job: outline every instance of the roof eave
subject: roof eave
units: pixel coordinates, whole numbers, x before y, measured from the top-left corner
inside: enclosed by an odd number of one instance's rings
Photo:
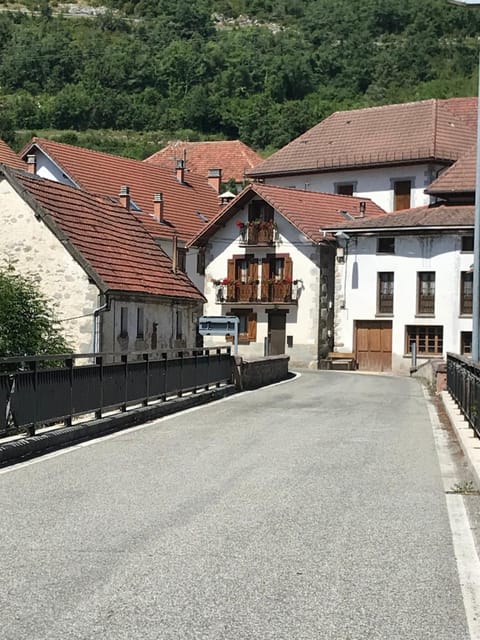
[[[474,223],[466,225],[424,225],[385,227],[373,227],[359,228],[339,227],[322,229],[328,233],[333,233],[343,231],[347,233],[356,234],[392,233],[405,232],[433,231],[472,230],[474,227]]]
[[[342,164],[317,167],[305,167],[291,170],[259,171],[254,171],[246,172],[246,176],[252,178],[268,178],[295,175],[326,173],[334,171],[352,171],[360,169],[375,168],[379,168],[389,166],[402,166],[414,164],[421,164],[434,162],[445,164],[450,164],[459,158],[448,158],[429,156],[418,158],[408,158],[400,160],[397,159],[390,161],[367,162],[352,164]]]

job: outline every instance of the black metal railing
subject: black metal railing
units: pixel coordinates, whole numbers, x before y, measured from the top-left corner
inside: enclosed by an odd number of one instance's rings
[[[447,388],[451,395],[458,405],[460,410],[473,429],[476,435],[480,438],[480,366],[467,358],[455,354],[447,353]]]
[[[125,411],[129,405],[145,405],[154,400],[166,400],[233,381],[233,368],[230,346],[211,349],[178,350],[152,354],[147,353],[113,354],[77,354],[27,357],[21,358],[0,358],[0,437],[12,432],[24,430],[33,436],[38,425],[60,422],[70,425],[74,416],[92,413],[99,419],[107,409]]]

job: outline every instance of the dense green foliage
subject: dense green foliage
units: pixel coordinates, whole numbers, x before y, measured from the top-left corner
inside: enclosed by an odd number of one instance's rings
[[[56,322],[49,302],[38,288],[38,279],[33,276],[24,276],[15,271],[11,264],[0,268],[0,357],[67,353],[71,351]]]
[[[12,131],[52,128],[77,130],[98,129],[156,130],[167,138],[191,130],[191,138],[219,136],[240,139],[257,148],[277,148],[337,109],[425,98],[475,94],[480,12],[452,6],[445,0],[247,0],[103,0],[111,10],[95,18],[73,19],[55,15],[55,6],[44,0],[38,3],[39,16],[0,13],[0,99],[3,107],[0,134],[12,142]],[[242,14],[252,19],[233,21]]]

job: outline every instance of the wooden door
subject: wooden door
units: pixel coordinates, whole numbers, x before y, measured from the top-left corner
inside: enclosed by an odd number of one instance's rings
[[[279,312],[270,312],[268,315],[268,327],[269,349],[269,355],[281,355],[285,353],[286,327],[286,314]]]
[[[356,358],[359,370],[372,371],[391,371],[392,365],[392,321],[356,321],[356,331],[355,335],[356,353]]]

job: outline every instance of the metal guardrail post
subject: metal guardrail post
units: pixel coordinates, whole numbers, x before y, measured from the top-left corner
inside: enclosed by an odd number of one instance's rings
[[[33,371],[33,408],[33,423],[27,427],[27,436],[34,436],[36,431],[38,410],[38,361],[34,360],[31,364]]]
[[[210,385],[210,349],[207,348],[205,351],[205,355],[207,356],[207,382],[204,388],[206,390],[208,390]]]
[[[124,365],[124,402],[121,407],[122,412],[127,412],[128,392],[128,355],[125,354],[121,356],[121,360]]]
[[[180,371],[179,375],[180,381],[180,388],[177,393],[177,397],[182,397],[183,393],[183,389],[184,369],[184,351],[179,351],[178,355],[180,359]]]
[[[73,358],[67,358],[65,361],[65,365],[68,369],[69,387],[69,414],[65,420],[65,426],[71,426],[72,424],[73,406],[73,366],[74,362]]]
[[[102,418],[103,407],[104,403],[104,378],[103,357],[98,355],[95,360],[96,364],[99,365],[99,383],[100,387],[99,398],[99,407],[95,413],[95,417],[98,419]]]
[[[221,357],[221,350],[222,349],[218,348],[216,350],[217,358],[218,362],[219,361]],[[220,387],[220,383],[221,382],[217,381],[216,386],[218,388]]]
[[[146,353],[142,355],[145,362],[146,390],[146,397],[143,401],[143,406],[148,406],[150,391],[150,368],[149,355],[150,354]]]
[[[163,402],[167,400],[168,377],[168,353],[164,352],[163,354],[162,352],[162,358],[164,362],[164,392],[161,398]]]

